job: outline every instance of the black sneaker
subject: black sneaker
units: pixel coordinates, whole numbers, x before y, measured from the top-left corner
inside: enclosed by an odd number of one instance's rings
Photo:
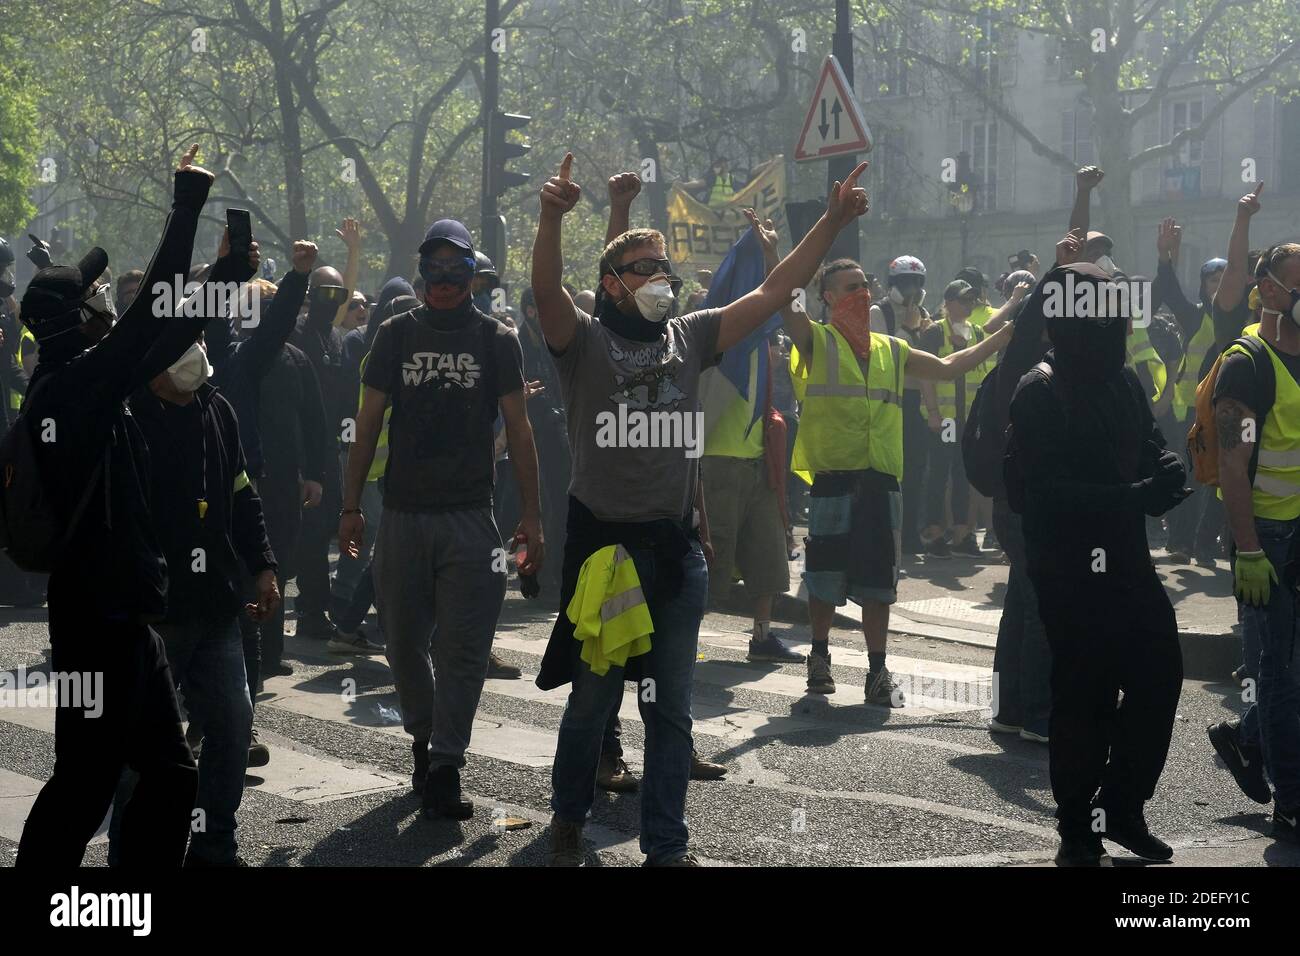
[[[291,676],[294,672],[294,668],[290,665],[281,661],[268,663],[264,661],[259,666],[259,671],[262,678],[278,676]]]
[[[1272,801],[1272,792],[1265,777],[1262,754],[1257,748],[1242,746],[1240,739],[1239,726],[1229,721],[1223,721],[1207,728],[1207,734],[1215,750],[1244,794],[1257,803],[1266,804]]]
[[[925,553],[928,558],[941,559],[948,559],[952,557],[952,550],[942,535],[929,542],[925,547]]]
[[[769,633],[761,639],[757,640],[751,637],[746,660],[752,662],[798,663],[806,660],[803,654],[788,648],[775,636]]]
[[[830,654],[823,655],[815,652],[808,654],[807,661],[808,676],[807,681],[807,689],[808,693],[825,694],[835,693],[836,686],[831,673],[831,661]]]
[[[295,632],[296,636],[317,639],[331,640],[338,637],[338,631],[323,612],[302,615],[298,618]]]
[[[906,555],[918,555],[925,552],[925,546],[918,536],[917,538],[903,539],[901,547],[902,553]]]
[[[1300,815],[1300,808],[1293,808],[1287,812],[1276,806],[1273,813],[1273,822],[1272,835],[1274,839],[1295,843],[1300,843],[1300,832],[1298,832],[1297,819]]]
[[[427,777],[423,794],[422,811],[426,817],[442,817],[459,820],[469,820],[473,814],[473,803],[462,798],[458,768],[447,764],[431,770]]]
[[[951,547],[951,552],[956,555],[967,557],[980,557],[984,554],[978,543],[975,533],[968,533],[960,542],[954,543]]]
[[[248,751],[247,768],[257,768],[265,766],[269,763],[270,759],[269,747],[260,741],[255,727],[252,731]]]
[[[1056,865],[1062,867],[1094,867],[1101,866],[1107,857],[1100,835],[1087,829],[1077,830],[1060,830],[1061,843],[1055,858]]]
[[[1102,837],[1118,844],[1143,860],[1155,862],[1166,862],[1172,858],[1173,850],[1167,843],[1150,833],[1142,812],[1140,808],[1133,811],[1123,811],[1105,810],[1105,825]]]
[[[413,762],[412,785],[413,791],[418,794],[423,794],[429,770],[430,757],[428,740],[414,741],[412,745]]]

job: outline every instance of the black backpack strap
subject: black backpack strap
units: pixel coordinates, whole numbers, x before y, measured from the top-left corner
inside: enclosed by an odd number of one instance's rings
[[[1264,424],[1276,398],[1276,376],[1270,353],[1271,349],[1262,339],[1251,336],[1242,336],[1232,343],[1239,345],[1251,356],[1257,376],[1258,392],[1262,399],[1260,409],[1255,409],[1256,421],[1256,438],[1248,467],[1248,479],[1253,484],[1256,474]]]
[[[878,304],[882,313],[885,317],[887,334],[891,335],[895,335],[897,326],[895,313],[891,301],[884,300]]]

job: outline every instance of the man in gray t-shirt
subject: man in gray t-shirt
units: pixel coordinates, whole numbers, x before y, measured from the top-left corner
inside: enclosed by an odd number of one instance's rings
[[[576,310],[576,328],[568,348],[555,357],[567,419],[572,459],[572,476],[569,493],[584,503],[600,520],[613,522],[684,518],[692,506],[697,466],[703,443],[698,385],[701,372],[715,363],[721,310],[704,310],[666,321],[662,337],[651,343],[625,338],[580,310]]]
[[[543,188],[531,279],[541,330],[559,369],[573,455],[569,536],[566,542],[565,568],[579,566],[589,555],[576,552],[622,526],[653,626],[650,652],[635,659],[642,677],[639,705],[646,732],[641,844],[650,865],[698,865],[688,848],[685,802],[692,753],[690,700],[699,629],[707,594],[707,569],[700,545],[686,526],[665,534],[646,534],[647,522],[661,531],[682,524],[694,495],[697,463],[703,443],[698,377],[722,353],[790,304],[794,290],[807,284],[839,230],[866,212],[867,196],[855,183],[866,163],[833,190],[827,211],[791,254],[771,271],[760,287],[723,308],[672,318],[676,293],[663,235],[652,229],[629,230],[608,243],[600,264],[602,300],[594,318],[576,309],[562,282],[561,221],[581,195],[571,176],[571,153]],[[572,689],[561,725],[553,771],[551,864],[582,865],[582,826],[591,807],[606,721],[623,695],[623,667],[613,666],[599,676],[578,657],[578,641],[572,641]],[[602,525],[598,534],[583,531],[593,518]]]

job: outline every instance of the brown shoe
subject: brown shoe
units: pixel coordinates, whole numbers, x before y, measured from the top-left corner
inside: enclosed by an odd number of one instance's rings
[[[584,863],[584,855],[581,825],[567,823],[553,816],[551,820],[551,844],[549,865],[556,867],[581,867]]]
[[[690,774],[690,779],[697,780],[713,780],[720,779],[726,775],[728,769],[723,765],[706,761],[693,751]]]
[[[486,679],[519,679],[522,675],[522,670],[518,667],[509,664],[500,659],[493,651],[490,655]]]
[[[598,767],[596,782],[598,786],[607,791],[617,793],[629,793],[637,791],[639,784],[638,778],[631,772],[622,758],[609,755],[602,755]]]

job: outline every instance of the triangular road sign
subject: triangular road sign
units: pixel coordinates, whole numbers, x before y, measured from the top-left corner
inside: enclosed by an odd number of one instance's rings
[[[795,162],[803,162],[824,159],[837,155],[851,154],[870,151],[872,147],[870,132],[851,89],[836,58],[832,55],[826,58],[794,152]]]

